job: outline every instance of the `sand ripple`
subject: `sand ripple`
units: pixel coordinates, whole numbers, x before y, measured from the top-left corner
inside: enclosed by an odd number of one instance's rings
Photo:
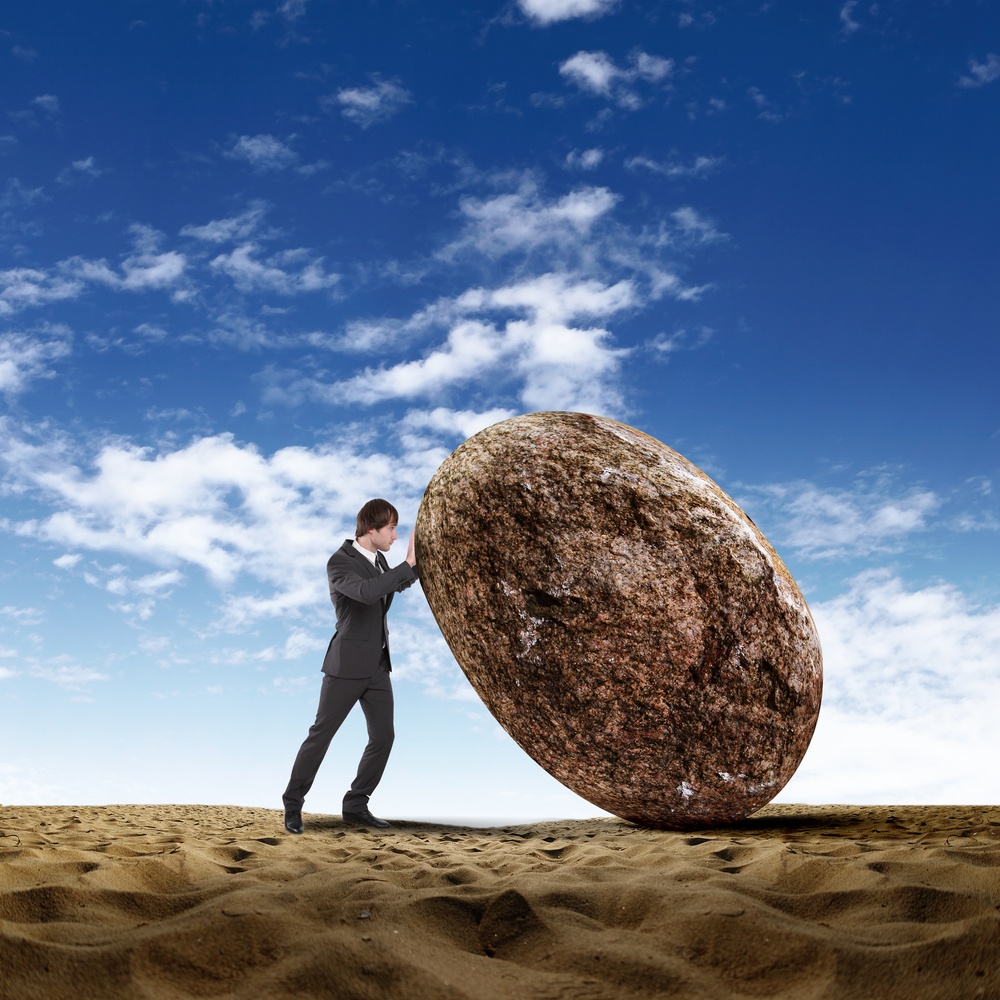
[[[609,819],[486,829],[401,822],[385,833],[347,828],[335,817],[308,815],[305,836],[287,836],[277,810],[201,806],[0,807],[0,997],[4,1000],[174,1000],[187,997],[442,1000],[601,1000],[654,997],[736,1000],[762,997],[795,1000],[1000,1000],[1000,807],[769,807],[737,827],[693,833],[654,832]]]

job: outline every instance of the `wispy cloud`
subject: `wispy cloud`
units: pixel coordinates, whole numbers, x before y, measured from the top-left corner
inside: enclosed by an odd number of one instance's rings
[[[572,150],[566,157],[566,166],[570,169],[577,169],[587,171],[595,169],[603,162],[605,154],[602,149],[594,147],[584,150]]]
[[[585,92],[611,100],[624,109],[634,110],[643,104],[635,85],[640,82],[659,84],[669,80],[674,72],[673,60],[650,54],[637,50],[630,55],[628,67],[619,67],[609,55],[602,51],[580,51],[562,63],[559,68],[562,76]]]
[[[12,332],[0,334],[0,393],[10,396],[22,393],[32,381],[41,378],[51,378],[56,374],[50,366],[52,362],[68,356],[71,352],[69,331],[63,327],[52,327],[44,330],[41,335]]]
[[[673,211],[671,216],[679,233],[689,242],[700,244],[713,243],[727,238],[725,234],[720,231],[713,222],[705,217],[691,206],[684,206]]]
[[[255,243],[249,242],[241,245],[228,254],[220,254],[209,263],[212,268],[229,276],[240,291],[264,290],[286,295],[332,289],[340,280],[340,275],[325,270],[323,257],[310,259],[309,252],[301,248],[281,251],[262,260],[257,257],[260,247]]]
[[[384,80],[375,75],[370,86],[346,88],[340,90],[333,96],[325,99],[323,103],[328,107],[339,107],[342,115],[361,127],[366,128],[389,119],[399,112],[404,106],[413,102],[413,96],[396,81]]]
[[[13,177],[8,179],[3,192],[0,196],[0,211],[6,212],[16,209],[31,206],[47,200],[45,193],[41,187],[31,188],[24,185],[18,178]]]
[[[619,198],[607,188],[583,186],[556,197],[545,197],[531,178],[524,178],[515,191],[461,199],[462,232],[434,255],[438,269],[464,271],[483,263],[518,276],[491,286],[473,285],[402,317],[353,321],[342,335],[327,342],[329,348],[379,355],[379,362],[345,377],[270,369],[264,399],[293,406],[308,400],[339,406],[351,403],[373,405],[393,400],[426,400],[444,406],[455,391],[472,392],[490,409],[564,409],[624,415],[620,373],[627,352],[618,345],[610,324],[619,316],[642,310],[663,296],[691,302],[705,292],[707,286],[689,286],[663,264],[665,253],[689,251],[724,236],[690,206],[678,209],[647,232],[621,225],[612,217]],[[416,358],[412,347],[421,341],[427,344]],[[399,361],[386,358],[390,353],[403,353]]]
[[[53,116],[59,113],[60,109],[60,102],[57,96],[49,94],[44,94],[33,99],[29,102],[31,106],[37,108],[49,115]]]
[[[93,682],[111,680],[110,675],[90,667],[84,667],[74,662],[67,655],[46,660],[40,660],[34,657],[25,658],[26,672],[28,676],[53,683],[68,690],[78,690]]]
[[[278,13],[290,21],[296,21],[305,15],[307,6],[308,0],[283,0],[278,6]]]
[[[305,379],[291,389],[333,402],[356,402],[368,405],[389,399],[433,398],[453,387],[477,383],[489,384],[495,393],[505,383],[517,385],[519,398],[528,409],[578,409],[593,412],[620,412],[621,396],[614,383],[625,351],[614,347],[610,331],[600,326],[578,326],[578,320],[611,316],[637,303],[636,287],[626,280],[610,286],[594,281],[574,281],[562,275],[550,274],[493,290],[471,289],[453,302],[453,311],[462,317],[449,328],[444,342],[418,359],[367,369],[348,379],[327,386]]]
[[[724,158],[700,155],[686,163],[676,160],[658,161],[642,156],[632,157],[625,161],[626,168],[632,170],[645,170],[671,178],[704,178],[716,172],[721,166]]]
[[[555,200],[546,199],[532,180],[526,180],[513,192],[482,198],[467,197],[462,199],[460,209],[467,223],[462,235],[439,252],[438,257],[448,259],[467,249],[495,259],[510,253],[528,253],[541,249],[577,252],[595,225],[608,215],[619,199],[613,192],[603,187],[581,187]]]
[[[824,703],[811,749],[787,790],[793,801],[926,802],[994,801],[1000,793],[1000,782],[991,770],[972,765],[995,735],[995,706],[1000,698],[1000,606],[978,606],[952,585],[941,583],[915,589],[883,569],[856,576],[846,593],[812,607],[824,653]]]
[[[0,272],[0,316],[8,316],[27,308],[40,306],[59,301],[76,297],[84,289],[84,283],[77,278],[50,274],[34,268],[15,268]]]
[[[310,449],[290,446],[267,456],[225,434],[199,438],[178,449],[153,450],[118,441],[105,443],[91,458],[81,456],[78,444],[58,437],[33,437],[8,420],[0,421],[0,462],[6,467],[6,484],[41,500],[53,513],[4,523],[7,530],[76,552],[115,553],[161,569],[131,574],[112,569],[95,578],[96,584],[133,602],[125,613],[142,615],[142,598],[152,598],[180,582],[177,571],[184,566],[199,568],[214,585],[225,590],[242,578],[258,583],[225,595],[221,620],[235,628],[262,617],[297,613],[324,600],[322,574],[317,572],[317,546],[333,546],[340,531],[347,531],[362,503],[394,483],[399,511],[412,520],[424,485],[448,452],[433,444],[407,453],[404,464],[388,454],[368,451],[366,445]]]
[[[839,17],[841,25],[841,31],[845,36],[849,36],[860,30],[861,26],[854,16],[854,12],[858,5],[858,0],[847,0],[842,5],[839,12]]]
[[[418,431],[427,430],[464,440],[488,426],[516,415],[516,410],[498,407],[483,411],[465,410],[457,410],[444,407],[437,407],[430,410],[409,410],[402,419],[402,427],[407,431]]]
[[[37,608],[30,606],[18,606],[9,604],[0,607],[0,616],[11,620],[21,626],[38,626],[44,619],[44,614]]]
[[[966,89],[976,89],[1000,79],[1000,56],[994,53],[988,53],[985,62],[980,62],[971,56],[968,61],[969,73],[965,76],[961,76],[958,81],[959,86]]]
[[[269,134],[259,134],[252,136],[244,135],[232,138],[224,154],[227,158],[248,163],[255,170],[261,172],[270,172],[283,170],[295,166],[299,160],[298,153],[285,142]]]
[[[97,165],[95,157],[91,156],[86,158],[74,161],[58,175],[57,179],[60,184],[70,184],[77,180],[94,179],[100,176],[103,172]]]
[[[199,240],[212,243],[222,243],[245,239],[258,230],[269,207],[267,203],[262,201],[254,201],[246,211],[238,215],[210,221],[202,225],[186,225],[181,230],[181,235],[192,237]]]
[[[164,236],[150,226],[135,224],[129,229],[134,245],[134,251],[123,259],[117,269],[104,259],[90,260],[80,257],[71,258],[61,263],[60,268],[75,280],[102,284],[117,290],[140,292],[152,290],[172,290],[176,298],[183,298],[188,290],[185,280],[188,263],[186,256],[179,251],[159,249]]]
[[[920,689],[923,701],[932,700],[943,705],[972,701],[996,704],[989,692],[1000,687],[1000,608],[978,608],[954,585],[941,583],[914,590],[886,570],[872,570],[856,577],[847,592],[814,608],[820,626],[825,655],[838,668],[826,692],[827,701],[858,715],[898,720],[913,711],[914,685]]]
[[[518,0],[518,6],[530,19],[541,25],[546,25],[575,18],[596,18],[608,14],[618,6],[619,0]]]
[[[761,90],[755,86],[748,88],[747,94],[757,111],[757,118],[764,121],[775,122],[783,121],[785,116]]]
[[[918,488],[899,490],[892,479],[883,476],[858,480],[850,489],[825,488],[809,482],[800,482],[741,488],[748,510],[760,509],[759,517],[777,526],[772,530],[775,542],[789,546],[804,558],[847,558],[896,551],[907,537],[926,528],[929,516],[941,506],[941,498],[931,491]]]

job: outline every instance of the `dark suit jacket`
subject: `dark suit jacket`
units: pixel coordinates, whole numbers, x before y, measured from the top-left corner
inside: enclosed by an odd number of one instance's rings
[[[419,576],[407,562],[381,572],[356,549],[350,538],[329,559],[327,568],[330,596],[336,610],[336,629],[324,659],[323,672],[333,676],[357,679],[372,677],[381,658],[383,635],[388,648],[388,628],[384,618],[394,594],[411,586]]]

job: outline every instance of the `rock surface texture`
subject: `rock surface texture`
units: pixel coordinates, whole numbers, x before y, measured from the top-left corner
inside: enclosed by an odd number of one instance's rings
[[[417,517],[417,555],[423,589],[448,645],[486,706],[521,747],[563,784],[604,810],[642,825],[690,830],[738,821],[769,801],[791,777],[807,749],[818,716],[822,685],[821,653],[812,617],[788,570],[755,525],[715,483],[678,453],[639,431],[606,418],[553,411],[504,420],[471,437],[442,464],[428,486]]]

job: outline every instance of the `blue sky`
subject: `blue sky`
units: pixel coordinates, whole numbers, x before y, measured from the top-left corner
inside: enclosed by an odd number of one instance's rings
[[[465,436],[508,415],[555,408],[601,413],[640,427],[697,463],[739,502],[782,554],[810,602],[825,651],[825,700],[813,746],[779,800],[803,802],[997,802],[1000,782],[991,761],[1000,688],[998,313],[1000,205],[1000,17],[991,3],[518,0],[445,5],[409,2],[57,0],[8,6],[0,16],[0,463],[0,801],[8,803],[206,802],[277,807],[292,759],[314,713],[323,652],[333,626],[323,567],[367,497],[388,496],[402,511],[398,562],[428,479]],[[473,695],[415,587],[394,605],[398,744],[372,809],[388,816],[501,819],[593,816],[596,808],[559,786],[513,744]],[[337,813],[364,738],[354,717],[335,741],[306,809]]]

